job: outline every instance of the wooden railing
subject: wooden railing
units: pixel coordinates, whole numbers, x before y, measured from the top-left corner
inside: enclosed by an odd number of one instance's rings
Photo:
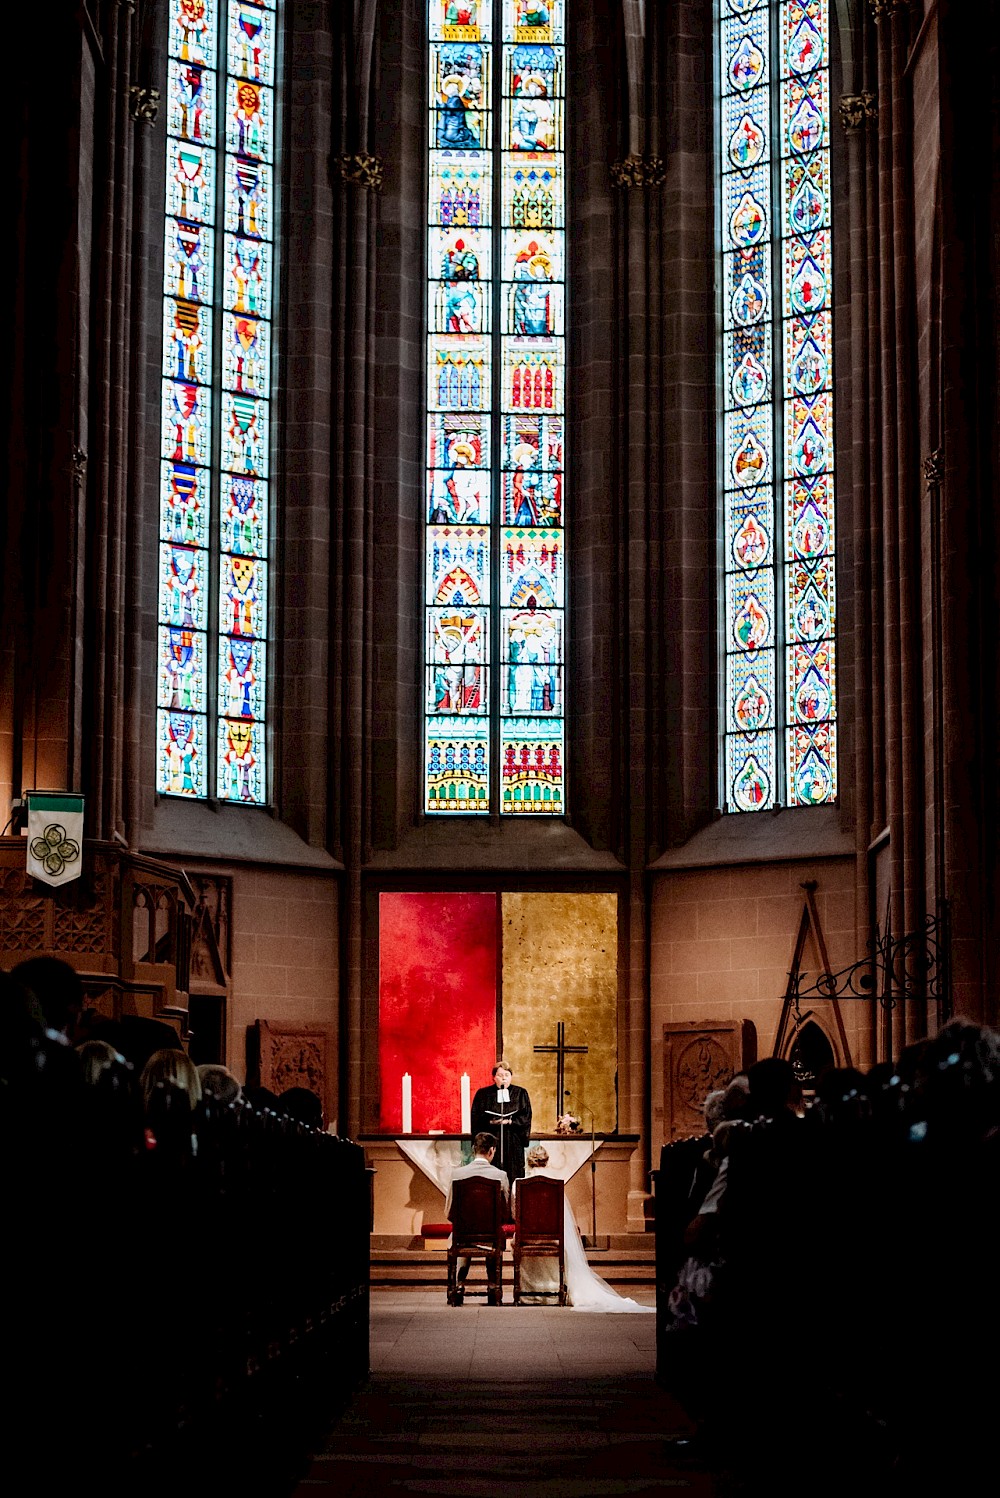
[[[226,975],[220,955],[219,910],[227,919],[228,906],[216,887],[190,878],[183,870],[112,843],[84,841],[84,875],[74,883],[53,889],[26,874],[24,838],[0,837],[0,966],[9,968],[26,959],[43,955],[62,958],[81,974],[89,1006],[111,1020],[131,1013],[167,1021],[186,1039],[190,987],[206,982],[224,989]]]

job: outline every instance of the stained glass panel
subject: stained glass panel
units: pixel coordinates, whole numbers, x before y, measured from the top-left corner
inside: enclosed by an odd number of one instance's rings
[[[426,726],[426,767],[427,812],[432,813],[467,813],[486,814],[489,810],[489,723],[486,717],[444,716],[428,719]]]
[[[167,542],[196,547],[205,547],[207,543],[207,512],[201,489],[207,478],[206,471],[185,463],[176,461],[161,463],[160,535]]]
[[[834,631],[832,334],[828,307],[830,282],[828,0],[719,0],[719,153],[723,275],[720,343],[724,416],[722,466],[726,628],[724,794],[729,809],[753,811],[776,803],[811,804],[836,796]]]
[[[783,415],[786,483],[784,487],[785,579],[786,780],[789,804],[814,805],[836,798],[836,603],[833,514],[833,460],[832,330],[828,308],[832,271],[830,219],[829,0],[786,0],[778,7],[781,39],[779,101],[781,123],[785,380]]]
[[[425,811],[488,813],[492,807],[490,717],[501,716],[501,748],[541,747],[548,770],[512,779],[503,771],[500,810],[561,813],[564,632],[563,417],[565,398],[565,179],[563,145],[565,90],[562,5],[514,0],[430,0],[428,67],[428,415],[425,589]],[[500,220],[494,220],[494,184],[499,176]],[[493,485],[501,482],[502,513],[493,505]],[[491,40],[499,19],[502,44],[496,56]],[[495,689],[490,660],[498,663],[499,690]],[[504,725],[519,720],[514,740]]]
[[[168,69],[160,534],[158,721],[158,790],[196,798],[213,792],[223,798],[260,803],[266,799],[267,561],[273,244],[274,72],[277,18],[275,0],[170,0]],[[218,573],[210,563],[211,545],[218,546]]]
[[[214,107],[215,78],[213,73],[202,67],[171,60],[168,66],[168,105],[167,124],[168,132],[177,139],[201,143],[214,139],[215,130]]]
[[[561,723],[531,718],[508,717],[503,721],[501,747],[502,809],[506,814],[562,814],[564,810],[563,791],[563,747]]]
[[[158,756],[157,781],[160,793],[200,798],[206,795],[205,739],[205,718],[201,715],[160,709],[157,714],[157,734]]]
[[[199,225],[170,218],[166,219],[165,247],[165,292],[180,298],[197,302],[210,301],[212,294],[214,237],[212,231]]]

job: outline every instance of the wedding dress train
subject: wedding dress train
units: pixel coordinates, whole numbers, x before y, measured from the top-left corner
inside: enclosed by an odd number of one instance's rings
[[[627,1313],[653,1313],[655,1308],[642,1305],[617,1293],[590,1267],[568,1199],[564,1196],[564,1256],[568,1306],[577,1311]],[[558,1291],[558,1264],[555,1258],[524,1258],[521,1265],[521,1291],[526,1295]],[[543,1171],[532,1171],[531,1176],[548,1174]]]

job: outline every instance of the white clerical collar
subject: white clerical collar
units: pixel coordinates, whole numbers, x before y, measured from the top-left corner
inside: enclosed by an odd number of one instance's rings
[[[503,1103],[508,1103],[510,1100],[510,1096],[509,1087],[501,1088],[497,1087],[497,1101]]]

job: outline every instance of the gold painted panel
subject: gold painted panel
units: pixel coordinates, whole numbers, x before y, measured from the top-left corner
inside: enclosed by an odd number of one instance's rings
[[[528,1089],[533,1105],[533,1132],[553,1132],[556,1118],[556,1056],[533,1052],[536,1044],[555,1044],[559,1020],[565,1024],[566,1045],[588,1045],[588,1053],[566,1055],[565,1110],[578,1116],[589,1133],[592,1109],[597,1132],[611,1132],[617,1128],[617,997],[618,981],[617,898],[616,894],[507,893],[502,894],[502,1027],[504,1055],[514,1070],[514,1081]]]

